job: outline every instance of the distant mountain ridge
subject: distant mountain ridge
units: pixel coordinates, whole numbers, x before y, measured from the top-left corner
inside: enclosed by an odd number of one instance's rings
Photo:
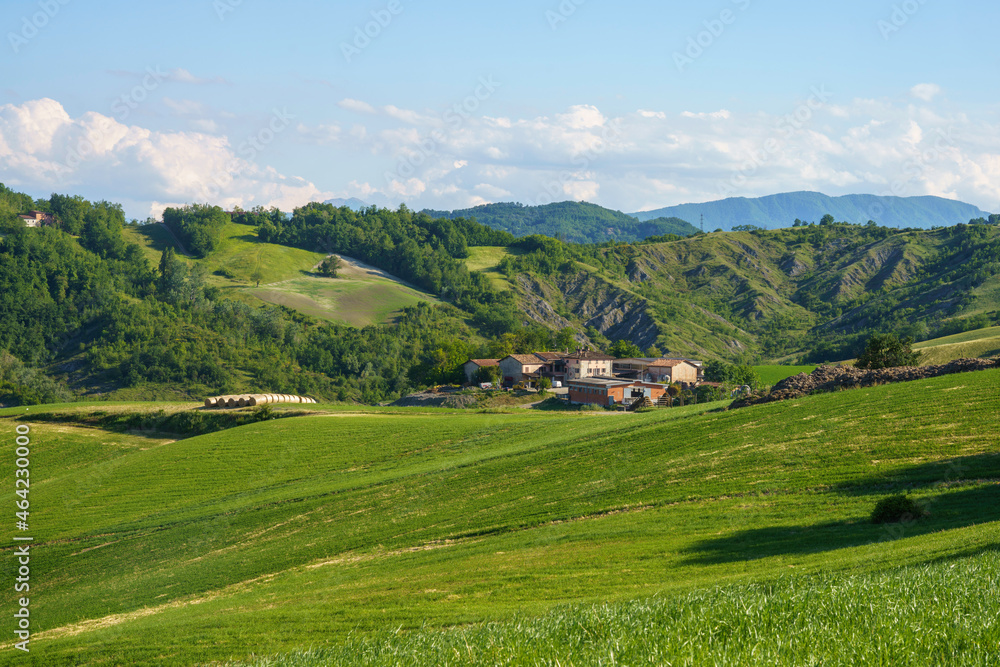
[[[988,217],[988,213],[971,204],[933,196],[901,197],[860,194],[832,197],[816,192],[804,191],[778,194],[757,198],[736,197],[707,203],[679,205],[631,214],[639,220],[648,220],[670,215],[697,222],[704,215],[706,232],[721,228],[726,232],[739,225],[753,225],[772,229],[792,226],[795,219],[817,223],[828,212],[838,221],[864,224],[871,219],[886,227],[912,227],[926,229],[936,226],[950,226],[981,217]]]
[[[510,202],[481,205],[473,208],[450,211],[426,209],[422,212],[436,218],[473,218],[479,223],[495,229],[506,231],[519,237],[537,234],[560,238],[573,243],[600,243],[612,240],[626,242],[640,241],[648,237],[669,234],[689,236],[699,230],[686,221],[675,217],[655,216],[641,221],[630,215],[585,202],[567,201],[540,206],[531,206]]]

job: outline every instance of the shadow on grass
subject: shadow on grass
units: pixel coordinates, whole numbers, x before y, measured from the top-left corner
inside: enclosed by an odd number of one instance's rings
[[[1000,482],[996,478],[1000,468],[1000,455],[982,455],[957,459],[952,462],[925,464],[901,472],[892,479],[876,477],[846,486],[834,492],[852,496],[871,496],[871,502],[865,505],[865,512],[851,520],[824,522],[806,525],[776,526],[739,531],[722,537],[702,541],[685,550],[688,563],[715,564],[759,559],[782,555],[805,555],[922,535],[947,530],[1000,521]],[[878,500],[890,494],[911,490],[940,489],[940,493],[915,495],[915,499],[929,514],[924,518],[893,524],[875,525],[870,522],[869,515]]]
[[[854,496],[881,494],[889,492],[901,493],[909,490],[924,489],[936,486],[946,486],[967,481],[986,479],[995,480],[1000,478],[1000,453],[988,453],[927,463],[898,470],[856,479],[836,487],[835,491],[843,495]]]

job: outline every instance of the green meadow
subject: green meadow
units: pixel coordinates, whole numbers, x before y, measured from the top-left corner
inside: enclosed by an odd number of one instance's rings
[[[714,403],[638,414],[359,408],[315,405],[298,416],[258,422],[198,436],[123,427],[115,412],[198,409],[180,404],[63,406],[0,410],[0,428],[12,437],[17,423],[31,427],[32,652],[16,655],[9,639],[0,650],[2,664],[184,665],[225,661],[255,665],[404,664],[994,664],[998,654],[1000,478],[996,370],[823,395],[732,411]],[[927,509],[927,518],[889,526],[872,525],[868,518],[878,499],[906,491]],[[8,581],[15,575],[12,546],[1,557]],[[13,480],[13,459],[6,459],[3,478]],[[11,484],[2,500],[10,506],[16,501]],[[8,597],[3,616],[12,619],[13,601]]]
[[[359,327],[391,321],[404,307],[413,306],[421,301],[439,303],[435,297],[386,277],[378,275],[344,272],[339,278],[301,277],[270,285],[262,285],[258,288],[247,288],[246,293],[269,303],[288,307],[316,318]]]
[[[252,227],[230,223],[224,230],[223,239],[218,249],[205,259],[180,258],[191,265],[199,264],[207,270],[209,282],[225,290],[229,297],[254,305],[265,303],[287,307],[318,319],[359,327],[390,322],[404,308],[422,302],[439,303],[434,296],[412,287],[378,270],[347,260],[336,279],[320,277],[312,271],[327,255],[291,247],[259,242]],[[159,263],[161,253],[168,245],[177,249],[171,236],[162,224],[124,228],[128,239],[139,244],[154,265]]]
[[[917,343],[912,346],[913,350],[921,353],[921,365],[942,364],[955,359],[995,356],[1000,353],[1000,327],[989,327]]]
[[[810,374],[817,367],[813,365],[799,366],[771,365],[753,366],[757,372],[761,379],[762,386],[772,386],[789,377],[802,373]]]

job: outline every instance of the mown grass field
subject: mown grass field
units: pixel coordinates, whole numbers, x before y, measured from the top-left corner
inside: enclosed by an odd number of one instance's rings
[[[536,664],[546,659],[571,664],[988,664],[1000,637],[996,622],[1000,500],[996,370],[817,396],[728,412],[706,404],[642,414],[511,412],[506,414],[316,406],[315,414],[263,422],[187,439],[154,432],[118,433],[31,417],[42,408],[0,411],[0,428],[12,436],[17,422],[32,428],[32,617],[35,631],[30,656],[0,649],[3,664],[181,664],[320,650],[269,664]],[[932,512],[922,521],[888,528],[867,521],[877,499],[906,490]],[[136,410],[107,404],[50,410]],[[1,556],[8,581],[13,577],[12,547]],[[4,479],[13,479],[13,460],[4,460]],[[13,487],[2,498],[13,505]]]
[[[956,359],[994,356],[1000,354],[1000,327],[991,327],[916,343],[912,346],[913,350],[921,353],[920,363],[924,365],[943,364]]]
[[[435,297],[382,276],[345,274],[335,279],[319,277],[301,277],[257,288],[248,288],[246,292],[263,301],[292,308],[315,318],[338,322],[358,327],[391,321],[405,307],[415,305],[421,301],[439,303]]]

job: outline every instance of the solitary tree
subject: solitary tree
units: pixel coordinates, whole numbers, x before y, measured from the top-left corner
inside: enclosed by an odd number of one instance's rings
[[[327,277],[336,278],[338,270],[342,267],[342,263],[339,257],[335,255],[330,255],[320,263],[318,270],[319,274]]]
[[[908,337],[899,338],[894,334],[875,334],[869,338],[864,351],[859,356],[855,364],[856,368],[874,369],[904,366],[916,366],[919,362],[920,354],[911,350],[912,338]]]

